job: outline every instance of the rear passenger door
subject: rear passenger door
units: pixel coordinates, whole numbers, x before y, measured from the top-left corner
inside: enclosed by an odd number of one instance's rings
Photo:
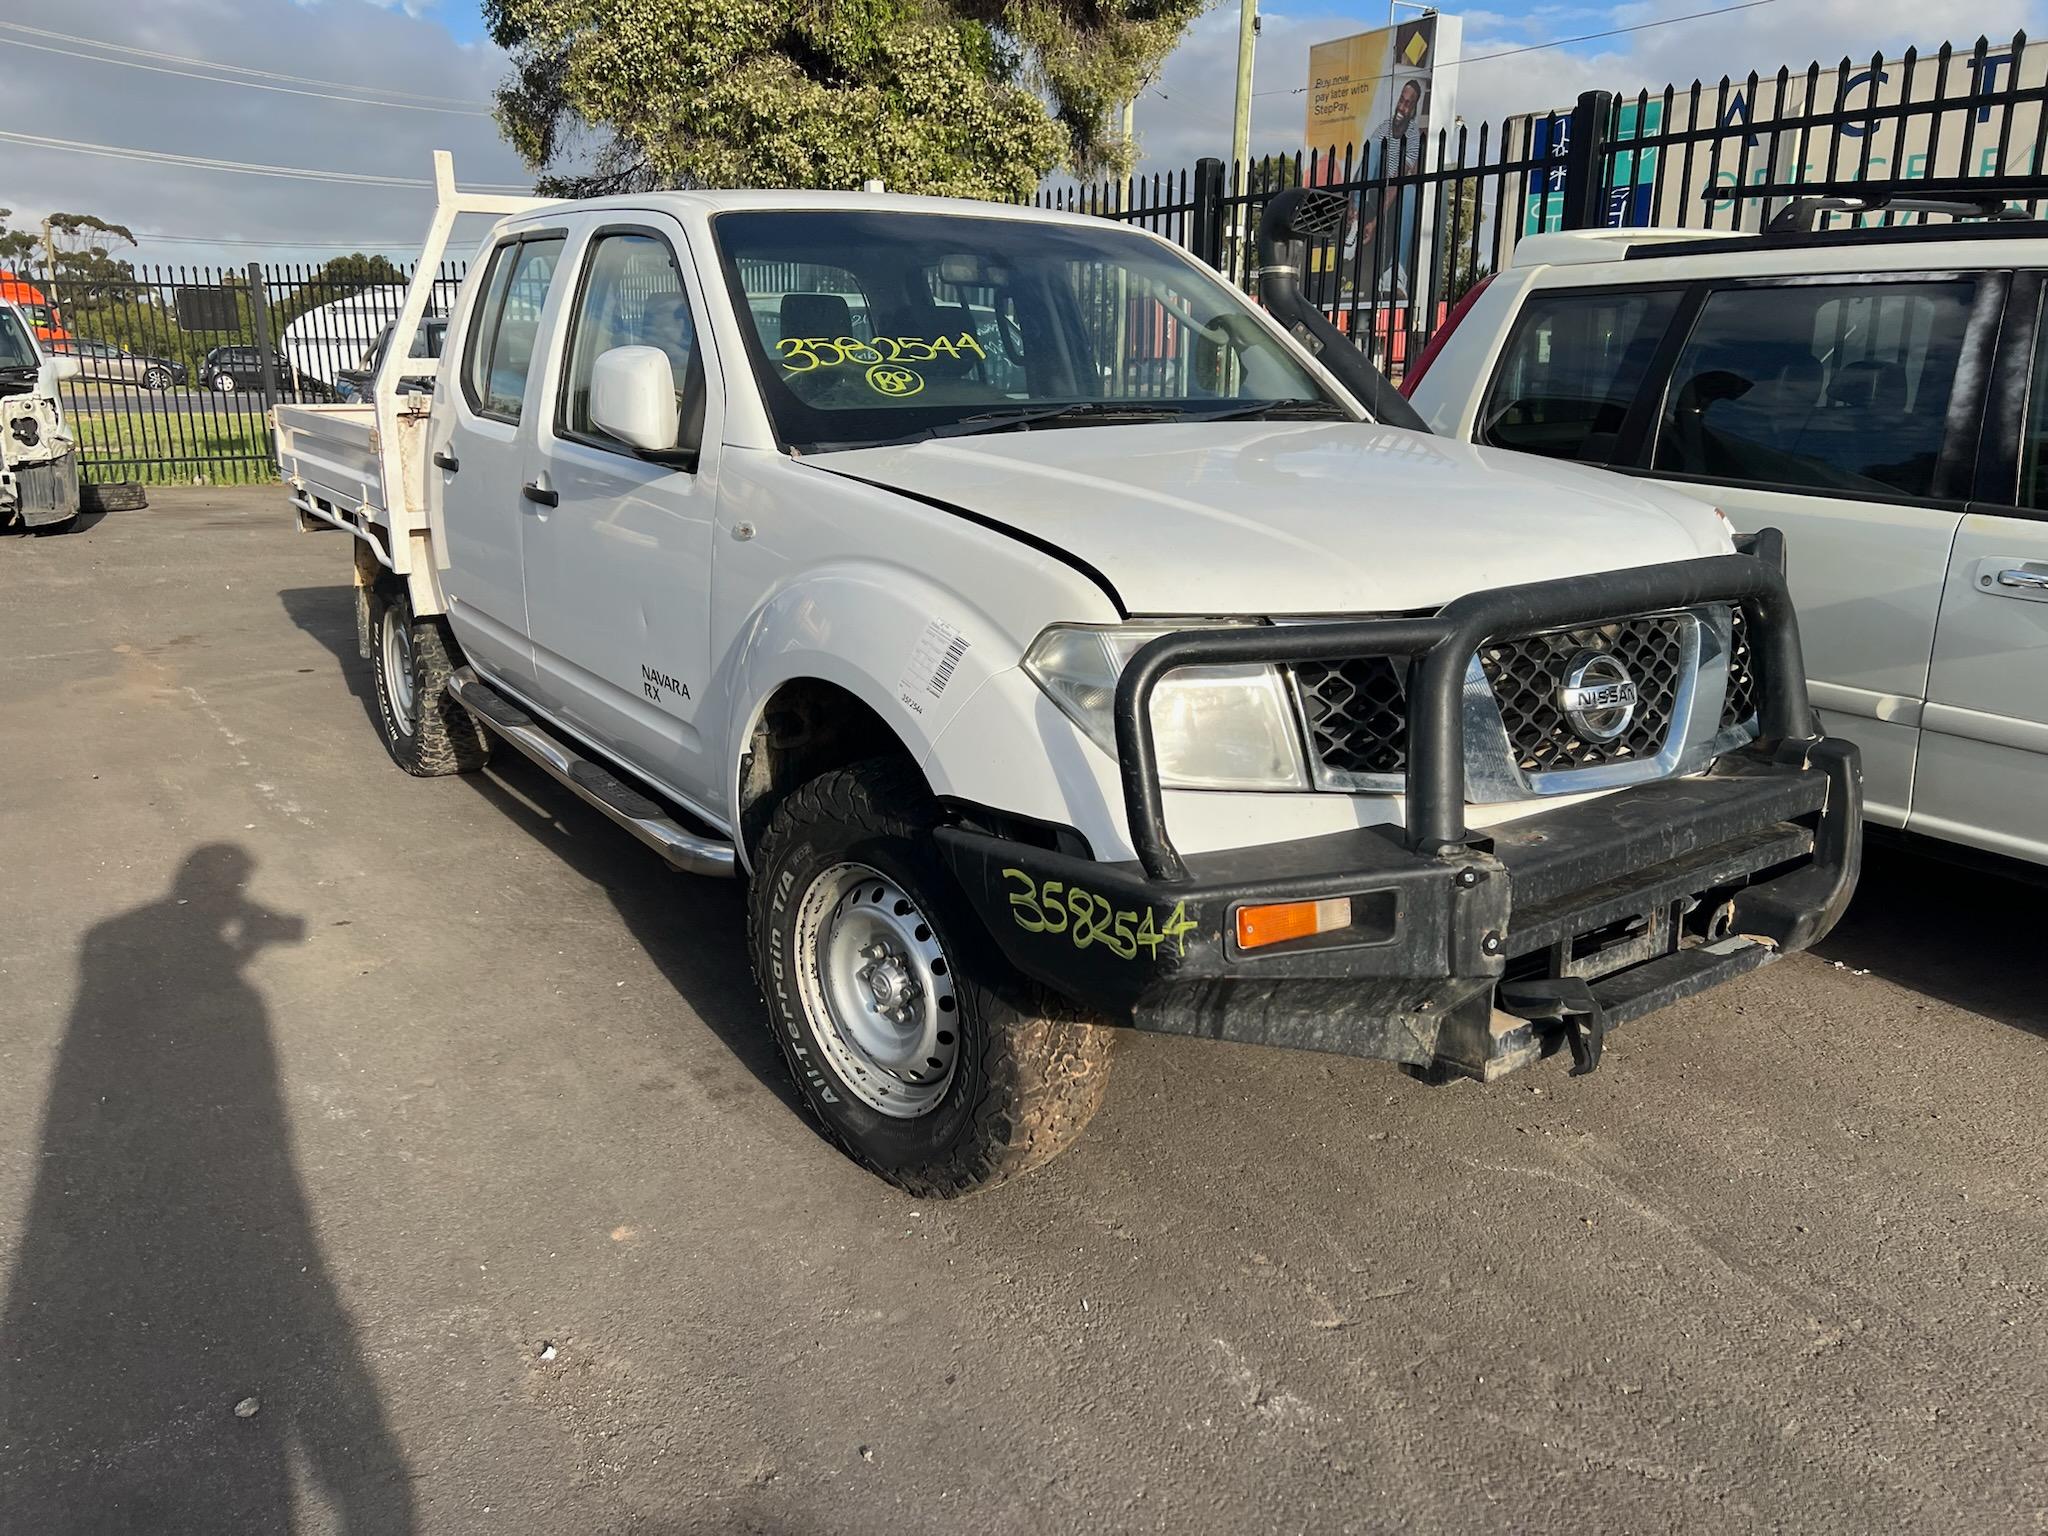
[[[2043,322],[2044,275],[2030,272],[2016,275],[1991,392],[1977,498],[1962,517],[1950,557],[1936,632],[1920,750],[1920,767],[1908,829],[2011,855],[2048,863],[2048,334]]]
[[[2002,274],[1883,274],[1735,282],[1705,289],[1671,361],[1648,454],[1651,473],[1711,498],[1741,531],[1776,525],[1787,537],[1789,583],[1798,610],[1812,695],[1827,728],[1863,748],[1866,812],[1876,823],[1906,826],[1916,801],[1915,776],[1943,589],[1972,481],[1985,369],[1996,335],[2005,282]]]
[[[439,536],[449,556],[442,583],[450,600],[449,619],[465,652],[485,673],[522,691],[531,689],[533,672],[522,561],[522,523],[538,509],[526,488],[534,440],[531,401],[536,347],[566,242],[562,229],[514,233],[487,254],[482,279],[469,298],[452,398],[438,398],[430,420],[429,506],[440,508]]]

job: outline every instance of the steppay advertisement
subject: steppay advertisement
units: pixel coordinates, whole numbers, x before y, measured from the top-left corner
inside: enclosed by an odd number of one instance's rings
[[[1383,171],[1390,185],[1351,191],[1351,209],[1340,250],[1332,254],[1345,295],[1404,303],[1411,288],[1410,265],[1424,203],[1418,185],[1399,185],[1396,179],[1419,173],[1432,125],[1454,122],[1456,67],[1462,27],[1460,18],[1430,14],[1395,25],[1318,44],[1311,47],[1304,146],[1317,154],[1315,180],[1322,185],[1340,181],[1348,158],[1353,183],[1379,180]]]

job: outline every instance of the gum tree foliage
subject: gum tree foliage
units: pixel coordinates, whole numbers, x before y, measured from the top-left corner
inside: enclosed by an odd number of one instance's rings
[[[1021,200],[1057,165],[1085,176],[1120,173],[1128,161],[1115,118],[1122,102],[1142,88],[1209,0],[484,0],[493,39],[513,58],[514,74],[497,92],[498,122],[550,194],[583,195],[667,186],[771,186],[848,188],[878,176],[896,191]]]
[[[57,285],[62,297],[73,303],[101,300],[134,278],[132,265],[114,253],[118,245],[135,246],[135,237],[128,228],[88,214],[57,213],[50,216],[51,244],[54,250]],[[0,265],[32,278],[46,272],[46,255],[39,226],[15,230],[7,226],[13,210],[0,208]]]

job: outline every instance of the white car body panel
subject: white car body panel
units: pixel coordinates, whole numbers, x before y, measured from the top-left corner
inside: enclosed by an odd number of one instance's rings
[[[1068,428],[819,454],[812,463],[955,504],[1076,554],[1103,573],[1133,615],[1368,613],[1432,608],[1471,590],[1728,552],[1727,526],[1694,498],[1656,493],[1607,475],[1462,445],[1403,429],[1362,424],[1253,422]]]
[[[2040,516],[1892,500],[1880,502],[1755,486],[1664,480],[1671,490],[1719,505],[1739,531],[1774,525],[1787,535],[1789,584],[1799,613],[1811,696],[1828,731],[1862,747],[1866,815],[1872,822],[2048,863],[2048,602],[2030,590],[1985,589],[1978,579],[1986,568],[2048,561],[2048,524]],[[1534,294],[1577,288],[1666,287],[1707,280],[2039,269],[2043,242],[2023,237],[1713,249],[1735,237],[1694,230],[1599,230],[1528,237],[1475,303],[1415,388],[1410,400],[1434,430],[1470,443],[1481,435],[1480,413],[1524,303]],[[1684,243],[1686,252],[1643,261],[1625,259],[1628,249]]]

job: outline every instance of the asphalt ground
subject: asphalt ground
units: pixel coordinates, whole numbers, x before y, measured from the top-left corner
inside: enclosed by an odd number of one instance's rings
[[[952,1205],[909,1200],[832,1152],[791,1103],[745,968],[738,888],[680,878],[520,762],[468,779],[410,782],[387,762],[369,716],[341,534],[298,535],[276,490],[176,492],[63,537],[0,543],[0,1531],[184,1532],[2019,1531],[2048,1525],[2043,894],[2034,887],[1881,853],[1845,926],[1827,946],[1619,1032],[1592,1078],[1547,1064],[1494,1087],[1428,1088],[1372,1063],[1153,1037],[1125,1041],[1103,1111],[1072,1153],[1019,1183]]]

